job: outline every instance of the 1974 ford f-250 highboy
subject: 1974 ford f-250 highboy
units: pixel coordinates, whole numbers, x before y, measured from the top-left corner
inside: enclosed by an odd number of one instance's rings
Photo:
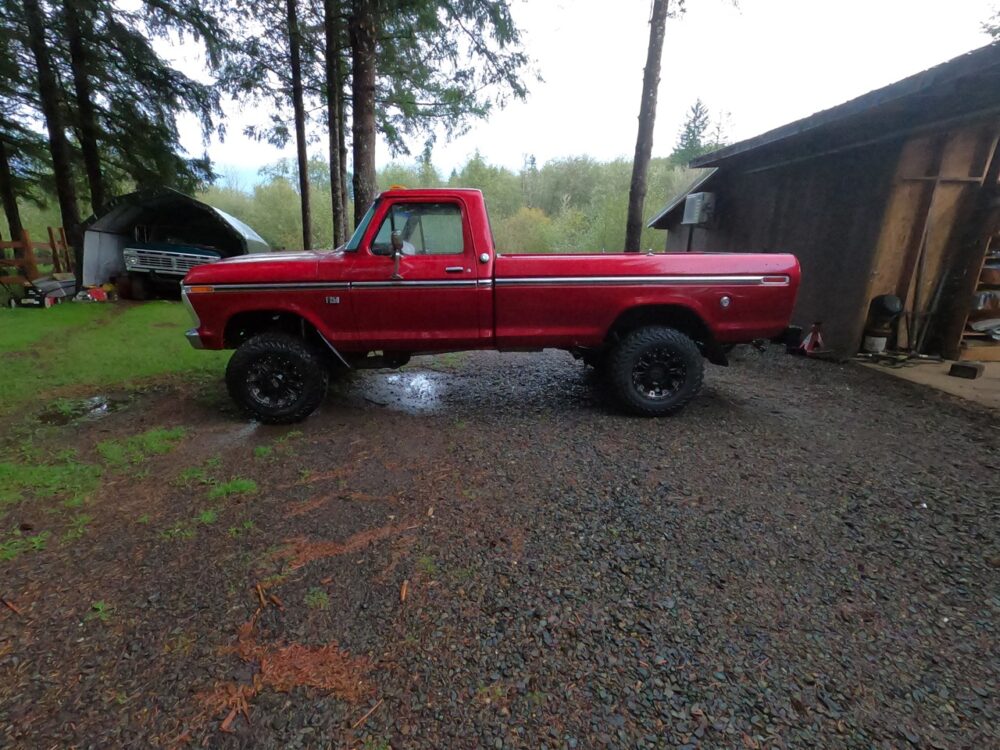
[[[400,367],[414,354],[477,349],[519,350],[564,349],[603,370],[623,408],[641,416],[674,414],[695,396],[703,381],[703,359],[725,365],[728,346],[782,334],[788,324],[800,277],[797,260],[788,254],[501,254],[495,246],[482,194],[469,189],[397,190],[381,193],[346,244],[338,250],[237,257],[194,268],[185,277],[182,293],[197,322],[187,336],[196,348],[236,350],[225,373],[229,392],[238,404],[263,422],[286,423],[303,419],[321,404],[330,377],[351,368]]]

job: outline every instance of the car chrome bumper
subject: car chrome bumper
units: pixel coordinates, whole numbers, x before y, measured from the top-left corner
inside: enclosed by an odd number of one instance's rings
[[[193,348],[200,350],[206,348],[199,335],[197,329],[193,328],[186,331],[185,336]]]

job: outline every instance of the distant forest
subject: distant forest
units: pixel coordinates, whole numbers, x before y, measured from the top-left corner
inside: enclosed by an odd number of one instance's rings
[[[625,218],[631,163],[624,159],[602,163],[584,156],[557,160],[538,166],[529,158],[519,172],[489,164],[477,153],[461,168],[443,176],[429,160],[390,164],[377,172],[377,184],[380,191],[399,184],[408,188],[453,186],[483,189],[500,252],[571,252],[578,249],[620,251],[624,242]],[[301,247],[301,220],[295,187],[296,173],[294,161],[283,161],[262,170],[263,181],[247,190],[232,180],[221,179],[219,183],[199,192],[197,197],[249,223],[275,248],[289,249]],[[650,169],[649,209],[655,211],[661,203],[681,190],[691,179],[692,172],[666,159],[654,159]],[[318,201],[325,200],[329,191],[329,173],[325,160],[316,157],[309,162],[311,187]],[[327,213],[313,217],[314,247],[332,247],[332,223]],[[664,234],[655,230],[645,230],[642,249],[663,249]]]

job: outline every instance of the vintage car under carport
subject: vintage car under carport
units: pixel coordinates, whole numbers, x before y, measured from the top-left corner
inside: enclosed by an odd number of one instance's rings
[[[126,194],[115,198],[85,223],[83,270],[83,283],[88,286],[114,282],[123,296],[142,300],[157,290],[175,294],[185,274],[193,267],[223,258],[247,254],[271,252],[271,247],[247,224],[216,208],[176,190],[163,188]]]

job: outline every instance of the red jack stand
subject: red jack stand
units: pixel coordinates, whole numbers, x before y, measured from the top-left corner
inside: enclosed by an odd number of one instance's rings
[[[825,348],[821,330],[821,322],[814,322],[809,332],[803,339],[799,347],[799,353],[809,356],[823,355],[828,351]]]

